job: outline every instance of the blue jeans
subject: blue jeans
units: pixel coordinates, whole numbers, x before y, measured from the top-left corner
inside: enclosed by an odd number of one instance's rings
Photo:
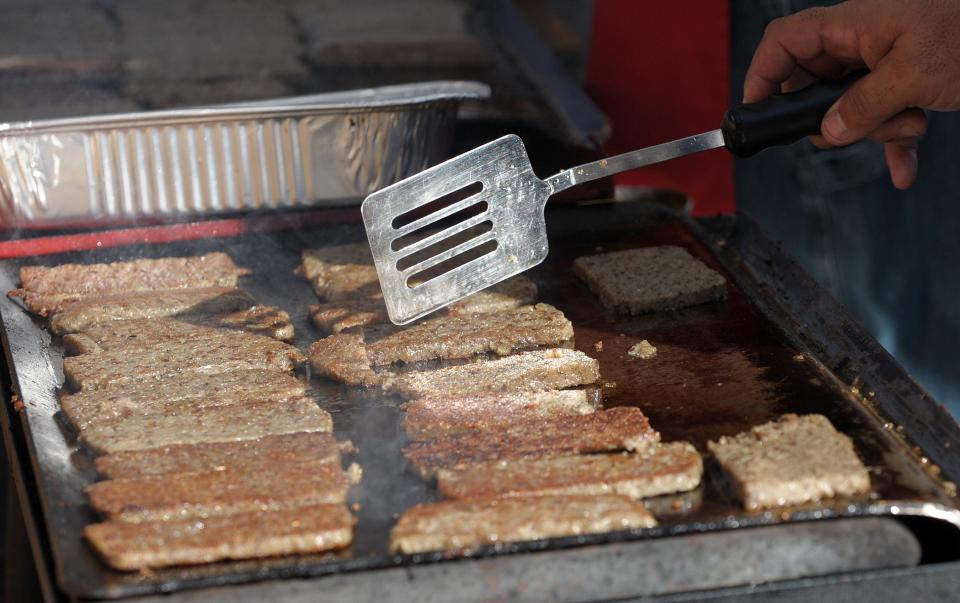
[[[737,207],[756,218],[772,237],[779,239],[816,279],[824,285],[933,396],[960,417],[960,357],[956,352],[960,337],[960,165],[960,113],[934,113],[930,115],[930,129],[919,145],[920,173],[917,183],[909,191],[897,191],[889,182],[880,145],[866,141],[841,149],[820,151],[807,142],[768,151],[736,164]],[[792,0],[733,0],[733,99],[740,100],[744,73],[768,20],[820,3]]]

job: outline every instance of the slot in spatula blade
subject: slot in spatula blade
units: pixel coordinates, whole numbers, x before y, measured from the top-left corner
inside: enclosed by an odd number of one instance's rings
[[[521,138],[508,135],[371,194],[363,202],[361,210],[389,316],[395,324],[404,324],[421,317],[538,264],[546,258],[548,247],[543,210],[551,188],[534,174]]]

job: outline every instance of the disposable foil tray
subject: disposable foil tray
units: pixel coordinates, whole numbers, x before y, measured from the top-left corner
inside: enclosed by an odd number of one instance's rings
[[[197,108],[0,124],[0,226],[7,228],[54,227],[164,220],[172,217],[246,212],[260,209],[357,204],[365,195],[438,162],[448,156],[459,102],[489,97],[489,88],[481,83],[448,81],[403,85]]]

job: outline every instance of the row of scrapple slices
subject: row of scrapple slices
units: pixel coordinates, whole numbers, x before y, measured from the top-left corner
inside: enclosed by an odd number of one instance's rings
[[[87,450],[97,454],[96,469],[105,480],[88,487],[89,504],[107,520],[85,528],[86,538],[113,568],[127,570],[263,556],[325,551],[350,545],[354,520],[345,505],[350,484],[359,479],[359,467],[342,470],[340,451],[331,434],[332,419],[310,396],[306,384],[293,373],[306,360],[291,344],[294,329],[286,312],[259,304],[237,287],[238,277],[246,273],[223,253],[188,258],[166,258],[106,264],[22,268],[20,289],[13,292],[32,311],[47,317],[50,330],[63,337],[65,389],[59,393],[62,412]]]
[[[439,492],[450,500],[409,509],[392,532],[391,547],[400,552],[465,549],[489,543],[645,527],[656,523],[638,499],[697,488],[704,470],[701,457],[690,443],[662,443],[638,408],[599,410],[586,389],[566,389],[596,382],[599,376],[597,362],[568,348],[573,328],[559,310],[544,304],[533,305],[537,291],[531,281],[515,279],[403,330],[389,325],[366,246],[350,245],[306,251],[301,268],[323,303],[311,309],[316,326],[333,334],[311,346],[311,362],[316,372],[347,384],[373,387],[406,398],[404,428],[411,442],[403,453],[424,478],[436,478]],[[850,441],[821,416],[790,417],[708,445],[747,509],[794,504],[830,496],[859,494],[869,490],[869,478]],[[578,258],[573,268],[611,312],[632,314],[674,309],[724,298],[726,280],[681,248],[660,246]],[[428,369],[396,366],[433,360],[456,361],[455,365]]]
[[[451,500],[414,507],[403,515],[391,535],[391,549],[403,553],[470,548],[490,543],[649,527],[656,522],[638,498],[696,488],[703,470],[699,454],[686,442],[660,446],[659,437],[639,408],[597,409],[596,392],[583,388],[599,381],[598,361],[572,349],[573,328],[562,312],[547,304],[534,304],[536,288],[528,279],[512,279],[499,288],[468,299],[434,317],[402,329],[388,325],[368,255],[361,247],[342,246],[305,252],[301,269],[325,303],[313,309],[314,322],[333,334],[313,344],[309,355],[316,372],[347,384],[381,388],[386,393],[406,398],[404,428],[410,442],[403,454],[424,478],[437,478],[440,492]],[[452,360],[438,369],[417,363]]]

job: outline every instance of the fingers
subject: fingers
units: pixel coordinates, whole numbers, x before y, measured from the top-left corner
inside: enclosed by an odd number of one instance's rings
[[[868,137],[879,142],[894,142],[898,140],[915,139],[925,134],[928,128],[928,119],[925,113],[919,109],[908,109],[901,112],[882,124],[876,129],[870,133]]]
[[[821,133],[826,141],[835,146],[842,146],[869,135],[895,116],[913,104],[914,85],[910,76],[912,70],[909,65],[903,65],[895,56],[889,56],[877,64],[876,68],[851,86],[826,114],[821,127]]]
[[[853,21],[855,15],[842,4],[834,7],[808,9],[771,22],[758,46],[746,75],[744,87],[744,103],[756,102],[780,90],[780,84],[788,79],[794,72],[798,64],[804,64],[810,72],[818,75],[815,64],[825,54],[834,60],[853,65],[862,61],[857,46],[857,33],[859,29]]]
[[[910,109],[900,113],[876,129],[869,137],[885,143],[885,156],[892,181],[895,187],[902,190],[910,187],[916,179],[918,171],[918,161],[917,150],[919,142],[919,137],[925,133],[928,127],[928,119],[924,112],[918,109]]]
[[[885,144],[885,155],[892,182],[895,187],[902,190],[909,188],[915,182],[918,171],[918,160],[917,153],[918,139],[914,138]]]
[[[866,137],[872,140],[883,143],[887,143],[911,139],[916,139],[925,134],[928,128],[928,118],[923,110],[914,108],[903,111],[881,125]],[[823,149],[832,148],[836,146],[822,136],[811,136],[810,141],[819,148]]]

